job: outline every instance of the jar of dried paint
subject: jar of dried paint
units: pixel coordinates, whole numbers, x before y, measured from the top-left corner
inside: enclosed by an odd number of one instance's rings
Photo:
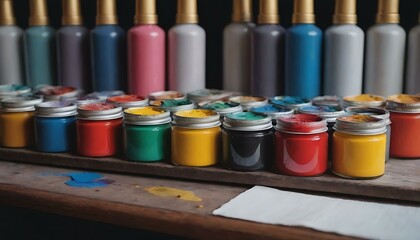
[[[351,114],[365,115],[369,115],[382,119],[386,121],[386,126],[387,130],[386,135],[387,139],[386,148],[386,162],[389,158],[390,143],[391,137],[391,126],[390,115],[389,111],[386,110],[381,108],[376,108],[356,107],[349,107],[344,110],[348,113]]]
[[[275,137],[275,168],[281,173],[294,176],[315,176],[320,175],[326,172],[328,168],[328,145],[327,122],[322,118],[318,116],[309,114],[296,114],[291,116],[279,117],[277,121]]]
[[[31,146],[34,144],[34,115],[35,109],[34,105],[42,102],[42,98],[32,97],[12,97],[1,100],[0,117],[0,145],[4,147],[17,148],[21,148]]]
[[[173,125],[171,135],[171,150],[172,162],[177,165],[190,166],[195,167],[210,166],[216,164],[221,155],[221,132],[219,116],[216,112],[210,110],[199,109],[195,110],[187,110],[176,112],[173,116]]]
[[[270,98],[270,103],[277,106],[286,107],[290,108],[296,111],[296,113],[298,109],[302,107],[309,106],[313,105],[312,104],[310,99],[301,97],[293,96],[276,96],[272,98]]]
[[[389,97],[387,101],[387,108],[390,112],[390,117],[392,129],[390,148],[390,154],[392,157],[403,158],[420,158],[420,95],[407,95],[403,94]]]
[[[258,114],[264,114],[272,118],[272,124],[275,125],[277,124],[277,118],[283,116],[292,115],[294,112],[294,110],[290,108],[286,107],[278,106],[272,104],[269,104],[258,107],[254,107],[249,110],[251,112]]]
[[[36,110],[35,115],[35,134],[36,150],[43,152],[48,152],[52,153],[57,152],[67,152],[73,150],[76,142],[76,124],[77,106],[74,104],[70,104],[62,102],[52,101],[54,102],[46,102],[35,105]]]
[[[150,99],[135,95],[120,95],[118,96],[109,97],[106,101],[117,106],[121,106],[124,109],[138,107],[143,107],[148,106],[149,102],[149,100]]]
[[[148,106],[150,107],[134,108],[125,109],[124,113],[123,138],[123,147],[125,155],[129,160],[143,162],[154,162],[169,159],[170,152],[171,118],[169,112],[158,108]]]
[[[383,97],[375,95],[369,94],[360,94],[362,95],[348,96],[347,96],[342,99],[341,106],[344,109],[348,107],[385,107],[385,100]]]
[[[241,171],[252,171],[264,169],[264,168],[272,163],[273,149],[273,142],[272,121],[270,116],[249,112],[244,112],[226,115],[223,124],[223,165],[230,169]]]
[[[77,151],[79,155],[90,157],[104,157],[116,155],[120,149],[122,125],[123,123],[122,116],[123,118],[122,108],[108,103],[92,103],[78,106],[78,119],[76,124],[77,132]]]
[[[379,177],[383,175],[385,171],[386,145],[386,121],[382,119],[367,115],[352,115],[338,118],[335,127],[335,132],[333,136],[333,147],[332,170],[336,175],[347,178],[362,179],[367,179]]]

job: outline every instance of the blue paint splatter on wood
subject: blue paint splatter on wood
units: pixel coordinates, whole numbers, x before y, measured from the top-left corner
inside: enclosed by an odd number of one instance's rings
[[[71,173],[63,174],[63,176],[67,176],[71,178],[72,179],[66,182],[65,183],[65,184],[72,187],[85,188],[93,188],[104,187],[114,182],[113,180],[105,179],[100,179],[104,176],[102,175],[97,173],[85,172],[75,172]]]

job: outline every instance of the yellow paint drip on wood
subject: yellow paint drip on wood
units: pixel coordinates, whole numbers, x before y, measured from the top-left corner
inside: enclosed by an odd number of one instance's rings
[[[158,196],[164,197],[168,197],[189,201],[193,201],[197,202],[202,201],[202,199],[195,195],[192,191],[188,191],[174,188],[160,186],[157,186],[153,187],[145,188],[145,191],[149,192],[151,194]]]

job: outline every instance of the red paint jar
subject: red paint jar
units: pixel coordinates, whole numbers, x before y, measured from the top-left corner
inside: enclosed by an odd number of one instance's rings
[[[389,97],[387,101],[387,108],[390,112],[391,126],[392,130],[390,148],[390,156],[398,158],[420,158],[420,108],[420,96],[402,94]]]
[[[104,157],[116,155],[121,148],[122,137],[121,136],[123,119],[122,121],[123,112],[122,114],[122,108],[108,103],[94,103],[90,104],[80,105],[78,108],[78,119],[76,124],[77,130],[77,151],[79,155],[90,157]]]
[[[327,121],[318,116],[307,114],[296,114],[291,116],[279,117],[277,120],[275,139],[275,168],[280,172],[288,175],[297,176],[315,176],[320,175],[326,172],[328,168],[328,144]]]

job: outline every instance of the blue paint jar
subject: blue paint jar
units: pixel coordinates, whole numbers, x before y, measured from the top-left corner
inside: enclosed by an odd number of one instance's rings
[[[74,149],[76,136],[76,125],[77,105],[62,102],[54,101],[52,102],[46,102],[35,105],[35,133],[36,149],[41,152],[55,153],[56,152],[67,152]]]

